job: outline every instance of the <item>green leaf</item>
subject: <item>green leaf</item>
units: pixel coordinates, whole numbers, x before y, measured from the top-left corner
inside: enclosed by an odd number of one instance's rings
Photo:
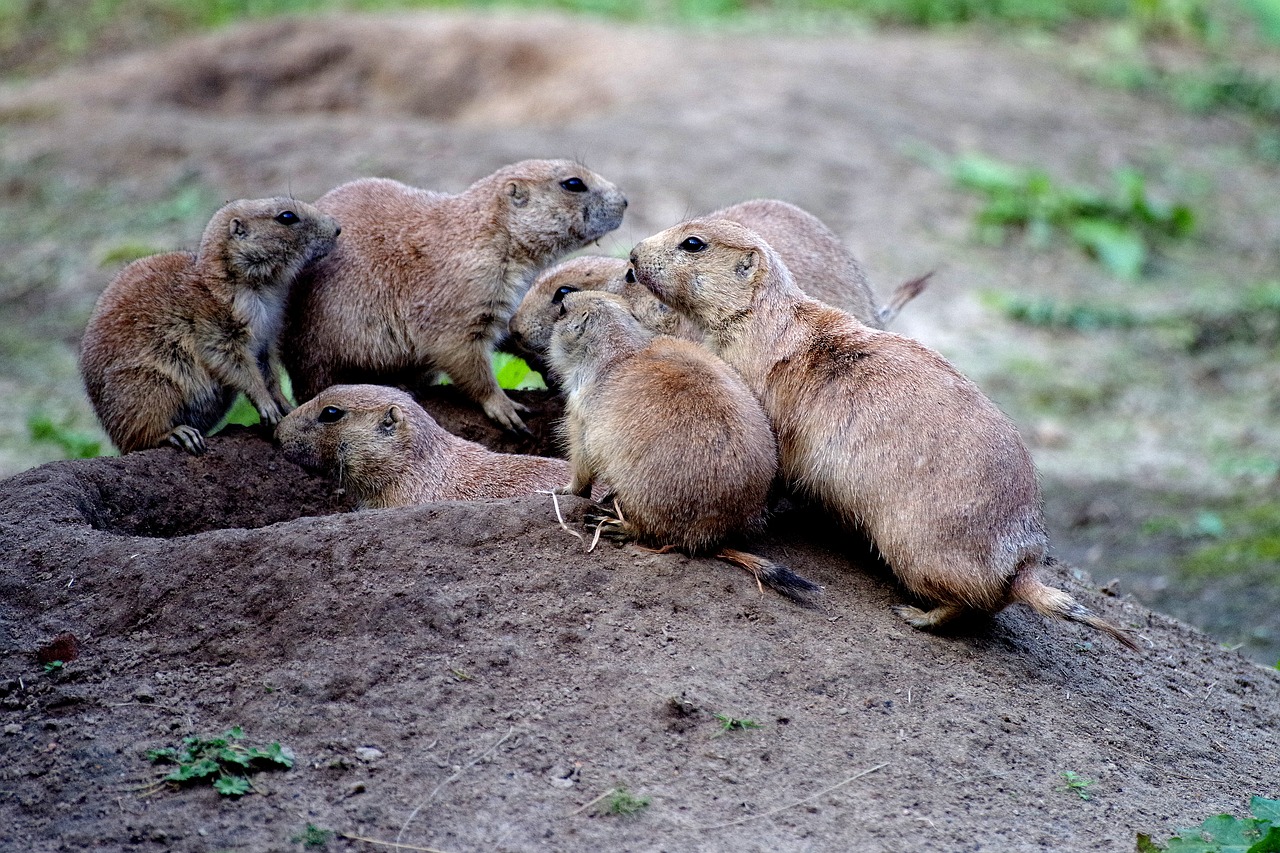
[[[1270,821],[1273,825],[1280,826],[1280,800],[1271,800],[1256,795],[1251,798],[1250,806],[1252,814],[1259,820]]]
[[[240,796],[248,793],[251,787],[248,778],[243,776],[224,776],[214,782],[214,788],[221,794],[225,796]]]
[[[1098,260],[1111,272],[1121,278],[1132,279],[1139,277],[1146,259],[1146,247],[1142,237],[1134,228],[1099,219],[1083,219],[1075,222],[1071,229],[1072,238]]]
[[[168,780],[182,782],[211,775],[219,772],[220,768],[217,762],[210,759],[203,759],[194,763],[183,764],[164,778]]]
[[[499,387],[510,390],[539,390],[547,388],[541,377],[537,372],[532,370],[524,360],[512,355],[504,353],[495,353],[492,362]]]
[[[152,762],[171,761],[176,761],[176,751],[172,748],[166,748],[157,749],[150,749],[146,751],[145,757]]]
[[[1248,849],[1247,853],[1280,853],[1280,826],[1270,826],[1263,838]],[[1260,821],[1259,824],[1265,827],[1266,823]]]

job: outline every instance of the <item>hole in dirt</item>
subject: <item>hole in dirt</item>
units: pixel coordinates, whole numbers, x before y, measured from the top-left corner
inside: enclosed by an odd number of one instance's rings
[[[331,481],[310,475],[280,456],[270,442],[244,427],[231,427],[210,439],[208,452],[200,459],[166,448],[87,463],[80,479],[87,482],[78,507],[94,529],[127,536],[171,538],[221,529],[256,528],[305,516],[325,515],[348,510],[351,505]]]
[[[117,102],[160,103],[215,113],[264,113],[357,112],[489,124],[511,124],[576,118],[612,102],[614,86],[603,79],[616,64],[616,45],[590,28],[569,28],[565,22],[536,19],[522,21],[484,17],[405,16],[392,18],[286,19],[239,28],[136,57],[108,87]]]

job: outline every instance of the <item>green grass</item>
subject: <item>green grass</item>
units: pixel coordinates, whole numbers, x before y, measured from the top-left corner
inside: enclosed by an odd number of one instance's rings
[[[1064,771],[1062,774],[1065,789],[1077,794],[1081,800],[1087,801],[1092,799],[1092,794],[1088,789],[1095,783],[1091,780],[1085,779],[1073,771]]]
[[[981,196],[983,203],[975,215],[980,240],[1000,244],[1014,231],[1022,233],[1029,245],[1041,249],[1062,238],[1078,247],[1117,277],[1134,280],[1146,270],[1153,250],[1163,242],[1186,238],[1194,230],[1196,215],[1186,202],[1170,200],[1149,190],[1147,177],[1136,169],[1125,168],[1114,171],[1110,190],[1059,182],[1041,168],[1016,166],[973,153],[950,159],[928,151],[921,155],[960,187]]]

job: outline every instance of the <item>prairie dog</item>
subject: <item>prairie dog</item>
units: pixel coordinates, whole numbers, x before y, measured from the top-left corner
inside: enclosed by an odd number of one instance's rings
[[[621,225],[626,197],[612,184],[578,164],[567,160],[527,160],[504,167],[453,195],[418,189],[390,179],[364,178],[336,187],[317,201],[318,208],[343,220],[344,233],[331,255],[315,267],[307,288],[300,288],[290,307],[285,362],[301,400],[335,383],[377,381],[414,387],[441,370],[498,425],[515,431],[525,428],[512,402],[498,386],[489,360],[518,302],[539,271],[562,256],[597,239]]]
[[[1018,600],[1043,614],[1083,622],[1136,649],[1129,634],[1091,613],[1067,594],[1037,581],[1034,568],[1050,563],[1039,488],[1033,462],[1015,427],[981,391],[935,352],[910,339],[870,328],[846,313],[807,297],[796,285],[781,258],[759,236],[734,222],[707,219],[689,221],[639,243],[630,255],[636,279],[704,329],[709,347],[732,365],[761,400],[779,439],[781,473],[790,486],[820,501],[845,524],[865,530],[908,591],[937,605],[929,611],[902,605],[894,610],[915,628],[935,628],[968,611],[995,612]]]
[[[570,468],[563,460],[512,454],[499,454],[447,432],[405,392],[381,385],[336,385],[325,390],[290,413],[276,428],[276,439],[286,458],[306,468],[334,476],[354,497],[360,509],[397,507],[442,500],[475,500],[525,495],[562,485]]]
[[[198,456],[205,449],[205,433],[227,414],[237,392],[245,392],[265,424],[274,426],[291,407],[278,385],[278,342],[289,290],[304,268],[330,251],[340,231],[338,221],[308,204],[285,197],[231,202],[215,213],[205,230],[197,253],[173,252],[142,258],[122,268],[98,300],[82,341],[80,367],[85,386],[100,421],[121,453],[170,443]]]
[[[759,199],[728,206],[705,218],[732,220],[756,232],[782,257],[796,280],[811,297],[852,313],[867,325],[883,328],[896,317],[903,306],[925,289],[928,275],[901,284],[888,305],[878,306],[861,265],[822,221],[800,208],[781,200]],[[557,295],[578,290],[601,290],[625,297],[640,322],[657,332],[700,342],[702,332],[690,321],[673,312],[627,276],[627,261],[594,255],[567,260],[544,271],[532,284],[510,321],[510,348],[542,373],[553,326],[560,313]]]
[[[623,538],[634,538],[694,555],[711,554],[751,570],[759,580],[792,597],[817,587],[782,567],[756,556],[722,547],[727,540],[757,532],[763,527],[768,494],[777,470],[776,445],[767,418],[758,401],[731,369],[700,345],[652,332],[637,321],[624,298],[605,292],[568,293],[561,302],[564,312],[553,332],[549,359],[566,392],[565,435],[572,477],[557,492],[587,496],[597,480],[613,499],[618,518],[604,521]]]

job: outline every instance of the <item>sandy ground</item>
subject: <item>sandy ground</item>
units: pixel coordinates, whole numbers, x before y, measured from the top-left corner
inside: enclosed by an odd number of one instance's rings
[[[747,577],[720,564],[609,546],[587,555],[540,498],[349,514],[330,485],[307,477],[248,432],[235,430],[198,461],[167,450],[31,469],[0,484],[0,849],[289,850],[306,824],[439,850],[1118,850],[1221,811],[1242,812],[1250,794],[1276,796],[1278,674],[1221,647],[1233,624],[1275,626],[1273,593],[1245,589],[1225,605],[1215,640],[1125,594],[1155,592],[1159,570],[1135,571],[1111,598],[1069,566],[1053,581],[1145,638],[1142,655],[1016,609],[942,638],[911,631],[887,611],[903,595],[865,550],[806,511],[783,514],[762,549],[826,587],[813,611],[758,593]],[[1272,446],[1274,387],[1255,371],[1225,409],[1176,402],[1233,383],[1218,376],[1136,374],[1113,336],[1074,338],[1012,327],[981,305],[984,289],[1174,305],[1185,293],[1274,274],[1280,234],[1274,175],[1237,155],[1242,129],[1094,87],[1028,53],[966,37],[849,34],[807,39],[622,30],[560,19],[424,17],[266,23],[0,91],[7,199],[35,194],[37,175],[55,171],[72,198],[108,198],[84,216],[112,238],[51,233],[12,245],[15,269],[56,267],[55,288],[31,290],[15,275],[2,295],[15,322],[46,331],[72,352],[92,301],[113,270],[98,263],[114,241],[190,246],[208,210],[151,220],[138,213],[194,192],[198,202],[290,192],[305,200],[366,173],[454,191],[506,162],[533,156],[578,156],[629,193],[627,222],[603,247],[615,252],[685,216],[756,196],[786,198],[822,216],[867,264],[879,291],[930,268],[940,273],[897,325],[956,360],[1018,418],[1042,468],[1058,552],[1104,581],[1160,544],[1135,533],[1152,513],[1236,486],[1204,451],[1216,441]],[[1074,251],[983,248],[970,240],[972,204],[911,153],[919,145],[1044,164],[1067,179],[1100,181],[1121,162],[1157,169],[1174,187],[1212,173],[1198,200],[1207,222],[1196,244],[1164,254],[1156,284],[1119,285]],[[257,776],[266,793],[231,802],[209,790],[153,791],[145,750],[240,725],[254,742],[280,740],[299,756],[293,771]],[[1030,360],[1071,389],[1080,376],[1117,386],[1100,404],[1065,414],[1027,408],[1012,367]],[[510,450],[548,450],[554,404],[538,398],[537,438],[512,447],[445,396],[431,406],[452,429]],[[619,784],[652,800],[630,819],[580,807]],[[43,676],[36,652],[69,630],[81,652],[61,675]],[[11,397],[69,393],[13,373],[0,377]],[[755,720],[761,728],[720,734],[716,714]],[[1067,770],[1092,781],[1086,801],[1063,784]],[[1176,614],[1197,604],[1171,596],[1159,606]],[[332,840],[329,849],[376,849],[358,841]]]

